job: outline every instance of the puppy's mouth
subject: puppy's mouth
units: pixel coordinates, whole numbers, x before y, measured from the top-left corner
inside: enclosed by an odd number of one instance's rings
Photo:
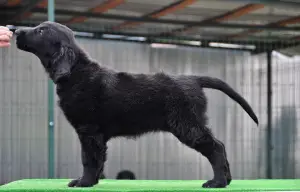
[[[31,53],[35,53],[36,52],[34,48],[30,47],[28,44],[24,43],[21,42],[17,40],[16,44],[18,48],[24,51],[31,52]]]

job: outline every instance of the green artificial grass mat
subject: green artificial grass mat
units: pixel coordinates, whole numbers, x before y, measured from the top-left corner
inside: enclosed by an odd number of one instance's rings
[[[68,188],[67,185],[70,179],[26,179],[12,182],[2,186],[0,186],[0,192],[53,192],[72,191],[76,192],[85,191],[110,192],[179,192],[216,191],[300,191],[300,180],[263,180],[265,179],[257,180],[233,180],[231,184],[227,188],[219,189],[208,189],[202,188],[202,184],[206,181],[192,180],[111,180],[107,179],[99,181],[99,184],[93,187],[89,188]]]

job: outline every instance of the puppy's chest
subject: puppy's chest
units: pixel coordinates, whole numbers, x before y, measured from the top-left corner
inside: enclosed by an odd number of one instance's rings
[[[83,90],[81,91],[70,91],[66,92],[63,94],[59,95],[59,100],[58,102],[67,119],[72,123],[80,124],[83,123],[96,121],[96,117],[97,109],[99,110],[99,99],[93,93],[88,91],[89,90]]]

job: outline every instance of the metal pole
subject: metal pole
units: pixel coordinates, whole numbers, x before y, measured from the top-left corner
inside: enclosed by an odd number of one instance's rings
[[[272,50],[268,50],[270,51],[267,51],[267,134],[267,163],[267,178],[270,179],[272,178]]]
[[[54,85],[52,81],[52,80],[49,79],[48,82],[48,178],[53,178],[54,176]],[[54,4],[55,4],[54,0],[48,0],[48,20],[51,21],[55,21],[54,16],[55,16],[54,9]]]

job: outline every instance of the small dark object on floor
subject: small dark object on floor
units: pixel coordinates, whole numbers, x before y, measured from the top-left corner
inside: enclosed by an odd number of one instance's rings
[[[81,144],[82,154],[83,173],[81,177],[70,182],[69,187],[89,187],[98,183],[99,176],[103,171],[104,164],[106,160],[107,142],[112,138],[122,136],[133,138],[149,132],[170,132],[184,144],[204,155],[211,163],[214,174],[213,179],[205,183],[202,187],[211,188],[225,187],[232,181],[224,144],[215,138],[207,126],[207,100],[204,93],[203,88],[219,89],[241,105],[254,121],[258,124],[258,119],[248,103],[244,99],[222,80],[213,77],[187,75],[175,76],[159,73],[153,75],[147,74],[134,74],[115,71],[101,66],[90,58],[77,44],[72,30],[63,25],[52,22],[44,22],[33,28],[22,28],[15,31],[17,45],[19,49],[35,54],[40,60],[46,71],[57,86],[57,92],[59,99],[59,104],[66,117],[77,133]]]
[[[135,176],[134,173],[128,170],[123,170],[121,171],[117,174],[116,179],[122,180],[120,179],[127,180],[135,180]]]

